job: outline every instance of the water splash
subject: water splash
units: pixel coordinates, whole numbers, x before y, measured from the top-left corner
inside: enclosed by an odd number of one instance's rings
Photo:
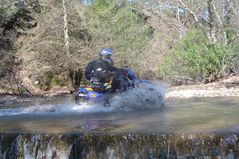
[[[59,99],[51,99],[47,102],[48,98],[45,102],[31,101],[31,103],[20,103],[16,103],[14,108],[12,107],[7,107],[0,109],[0,116],[28,115],[41,115],[58,114],[81,113],[94,113],[101,112],[124,111],[130,111],[135,110],[150,109],[162,107],[164,104],[164,100],[163,100],[166,88],[163,85],[158,83],[152,84],[145,84],[138,88],[135,88],[131,90],[124,92],[111,95],[108,95],[107,99],[103,103],[85,104],[78,105],[74,103],[74,99],[71,97],[66,97]]]
[[[140,87],[129,90],[125,92],[114,94],[105,95],[105,99],[103,103],[93,104],[89,104],[75,105],[73,106],[73,110],[86,113],[87,112],[104,112],[123,111],[127,111],[140,110],[151,109],[160,108],[164,106],[164,96],[166,91],[166,87],[162,84],[158,82],[156,82],[151,84],[152,83],[142,84]]]
[[[164,96],[166,91],[166,87],[161,84],[157,82],[158,83],[150,84],[145,84],[138,88],[133,89],[128,91],[124,93],[121,93],[117,95],[112,97],[109,101],[110,107],[111,107],[116,110],[130,111],[133,110],[141,110],[150,109],[159,108],[164,106]]]
[[[66,138],[61,135],[56,136],[42,135],[19,135],[16,139],[16,144],[17,150],[16,155],[17,157],[20,153],[22,157],[28,159],[49,158],[68,159],[72,148],[72,144],[67,140],[70,140]]]

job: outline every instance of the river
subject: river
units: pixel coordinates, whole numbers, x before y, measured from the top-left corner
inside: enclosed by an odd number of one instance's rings
[[[43,133],[58,133],[81,132],[115,132],[119,133],[126,132],[154,132],[177,133],[187,133],[223,131],[229,132],[237,131],[239,124],[239,99],[235,97],[200,98],[165,100],[165,106],[151,109],[129,110],[115,110],[110,108],[97,105],[93,106],[82,106],[74,104],[73,99],[69,96],[65,96],[61,97],[56,97],[42,100],[34,99],[31,101],[16,103],[1,104],[0,109],[0,132],[6,133],[4,132]]]
[[[0,158],[30,158],[57,158],[72,158],[153,158],[216,158],[238,158],[239,150],[238,136],[239,128],[239,98],[235,97],[199,98],[183,99],[169,99],[165,100],[164,105],[150,107],[148,106],[144,109],[120,109],[105,107],[98,105],[86,105],[82,106],[75,104],[72,96],[61,96],[49,98],[34,98],[19,102],[9,102],[0,104]],[[141,108],[145,107],[141,104]]]

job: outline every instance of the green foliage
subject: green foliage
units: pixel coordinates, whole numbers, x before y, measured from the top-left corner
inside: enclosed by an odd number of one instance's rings
[[[17,14],[18,8],[14,7],[9,7],[11,8],[0,8],[0,26],[3,24],[7,23],[14,15],[15,17],[16,12]]]
[[[230,73],[230,69],[232,65],[234,65],[236,59],[238,55],[237,54],[235,48],[221,44],[211,44],[208,39],[204,33],[200,31],[195,30],[188,33],[181,43],[177,45],[173,48],[173,55],[166,54],[164,59],[162,67],[162,71],[166,76],[171,77],[177,76],[178,77],[189,77],[195,80],[203,80],[208,79],[213,77],[214,78],[209,80],[215,80],[216,78],[224,76]]]
[[[137,8],[137,4],[128,4],[123,7],[118,3],[106,0],[100,0],[96,2],[86,10],[85,15],[89,20],[87,24],[90,31],[94,37],[92,46],[107,46],[116,49],[118,52],[125,53],[124,59],[127,55],[126,54],[133,54],[132,52],[140,53],[144,49],[147,44],[147,40],[149,39],[152,34],[152,31],[143,18],[138,15],[135,10]]]
[[[49,73],[47,74],[40,79],[41,83],[40,84],[40,88],[44,90],[48,90],[52,88],[54,86],[65,86],[67,84],[66,81],[62,80],[63,79],[60,75],[56,75],[52,73]]]

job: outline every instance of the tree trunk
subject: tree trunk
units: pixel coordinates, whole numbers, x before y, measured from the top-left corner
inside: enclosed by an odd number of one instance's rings
[[[67,81],[68,89],[73,90],[74,90],[72,83],[72,80],[70,76],[71,63],[70,56],[69,38],[68,29],[69,31],[68,24],[68,19],[67,15],[66,2],[68,0],[63,0],[62,2],[63,8],[64,18],[63,16],[64,30],[64,41],[65,45],[64,50],[66,56],[65,57],[64,68],[65,66],[66,71]]]
[[[216,18],[215,13],[213,7],[213,0],[208,0],[208,6],[209,22],[209,38],[212,44],[215,44],[217,42],[216,33],[216,29],[215,16]]]
[[[179,39],[181,43],[182,41],[182,34],[181,27],[182,23],[181,22],[180,13],[179,6],[177,6],[177,11],[176,16],[178,20],[178,27]]]
[[[228,45],[228,40],[227,35],[224,24],[223,25],[222,19],[219,15],[216,8],[214,4],[212,4],[213,9],[216,16],[218,20],[218,21],[222,28],[221,28],[223,33],[224,41],[225,46],[227,43]],[[224,8],[223,6],[223,10],[224,12]],[[223,15],[224,17],[224,14]]]
[[[63,3],[64,20],[64,36],[65,48],[65,52],[68,59],[70,57],[69,42],[68,27],[68,20],[66,6],[66,0],[63,0],[62,4]]]

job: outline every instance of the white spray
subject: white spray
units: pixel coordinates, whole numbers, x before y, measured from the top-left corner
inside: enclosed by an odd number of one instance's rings
[[[135,110],[150,109],[163,107],[164,105],[164,96],[167,88],[158,82],[154,82],[156,83],[148,84],[143,84],[139,87],[128,91],[127,92],[119,93],[111,98],[109,101],[110,107],[111,107],[116,110],[128,111]]]

